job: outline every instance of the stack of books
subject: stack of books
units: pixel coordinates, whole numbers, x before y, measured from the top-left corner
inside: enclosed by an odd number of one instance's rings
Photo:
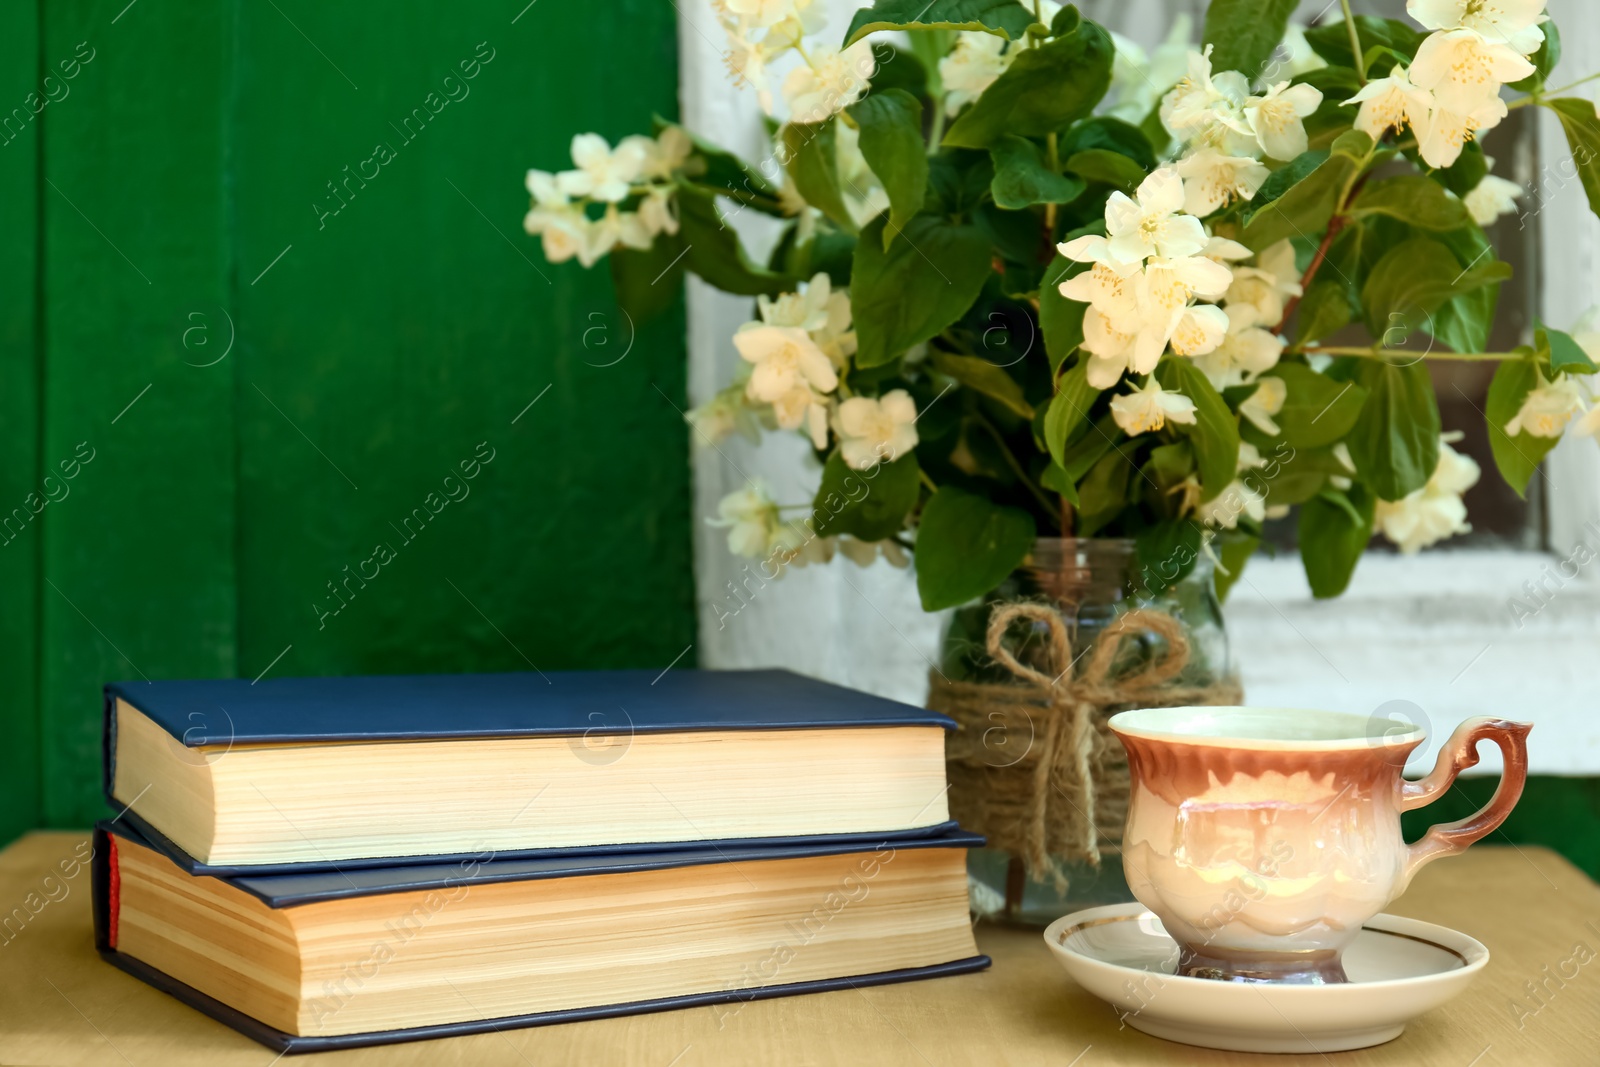
[[[119,816],[97,827],[94,876],[97,947],[115,965],[281,1051],[311,1051],[892,982],[982,969],[969,922],[965,851],[982,843],[947,820],[943,716],[779,671],[482,675],[117,683],[106,688],[105,787]]]

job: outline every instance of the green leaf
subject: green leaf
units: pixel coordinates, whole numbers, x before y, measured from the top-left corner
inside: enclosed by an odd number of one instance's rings
[[[1225,601],[1230,590],[1240,577],[1248,561],[1260,544],[1260,538],[1236,531],[1227,531],[1216,539],[1218,562],[1214,572],[1214,584],[1219,601]]]
[[[1200,556],[1203,531],[1197,521],[1186,519],[1166,519],[1140,531],[1136,538],[1137,573],[1135,583],[1141,593],[1158,594],[1179,582],[1191,572]]]
[[[690,133],[689,137],[694,150],[689,161],[685,165],[685,173],[698,184],[707,187],[715,193],[767,214],[782,217],[785,213],[779,201],[777,188],[755,167],[749,165],[732,153]],[[658,136],[665,129],[676,125],[657,116],[653,120],[654,133]]]
[[[1326,159],[1318,152],[1307,152],[1273,174],[1264,184],[1249,208],[1240,241],[1258,252],[1284,239],[1323,232],[1333,216],[1339,195],[1372,149],[1371,139],[1361,132],[1352,130],[1335,140]]]
[[[1502,360],[1491,382],[1486,399],[1485,412],[1492,453],[1502,477],[1520,496],[1525,496],[1527,486],[1542,460],[1561,439],[1535,436],[1524,431],[1512,436],[1506,433],[1505,427],[1517,414],[1528,395],[1538,384],[1537,365],[1530,359]],[[1520,350],[1531,356],[1532,351]]]
[[[1438,231],[1450,231],[1472,225],[1473,221],[1462,201],[1449,195],[1440,184],[1423,175],[1413,174],[1393,177],[1372,182],[1355,198],[1351,214],[1356,217],[1377,214],[1390,216],[1419,229]]]
[[[1081,505],[1076,486],[1063,467],[1053,461],[1044,470],[1038,480],[1042,488],[1056,492],[1075,508]]]
[[[1041,203],[1068,203],[1085,191],[1084,183],[1058,173],[1048,167],[1042,148],[1028,139],[1008,134],[995,141],[990,150],[995,172],[991,187],[994,203],[1004,209],[1019,210]]]
[[[1354,377],[1369,394],[1346,440],[1350,454],[1363,481],[1383,500],[1398,501],[1426,484],[1438,464],[1441,420],[1428,369],[1421,360],[1403,367],[1376,360],[1362,360]]]
[[[1504,280],[1510,273],[1510,267],[1490,258],[1463,272],[1452,249],[1432,238],[1416,237],[1405,241],[1387,251],[1372,268],[1361,293],[1369,330],[1388,347],[1399,347],[1411,329],[1434,327],[1434,313],[1452,298]]]
[[[1494,325],[1500,286],[1492,284],[1479,284],[1474,288],[1460,292],[1442,305],[1430,317],[1427,328],[1435,339],[1458,352],[1482,352],[1487,347],[1491,330]],[[1475,278],[1497,279],[1509,275],[1510,267],[1495,259],[1493,247],[1482,230],[1474,224],[1453,232],[1436,235],[1436,239],[1450,247],[1463,271],[1457,280],[1457,287]],[[1494,275],[1480,275],[1481,271],[1501,272]]]
[[[1326,447],[1344,439],[1359,417],[1367,397],[1366,389],[1352,382],[1338,382],[1303,364],[1281,362],[1266,374],[1285,382],[1287,396],[1283,408],[1274,419],[1282,429],[1281,440],[1296,449]]]
[[[852,314],[858,336],[857,367],[868,368],[888,363],[912,346],[928,340],[960,319],[972,305],[992,271],[989,241],[975,225],[956,225],[932,216],[917,215],[888,250],[883,248],[882,233],[887,221],[886,212],[873,220],[863,231],[855,249],[851,284]]]
[[[610,255],[610,268],[618,304],[635,325],[648,320],[670,308],[682,292],[684,269],[684,244],[681,234],[671,235],[664,233],[657,234],[649,249],[637,250],[618,245]]]
[[[1075,262],[1058,254],[1044,272],[1039,294],[1039,322],[1052,372],[1058,374],[1064,362],[1076,352],[1084,339],[1083,321],[1088,305],[1067,299],[1060,291],[1061,283],[1091,268],[1092,264]]]
[[[1109,88],[1114,48],[1107,32],[1093,22],[1083,21],[1075,32],[1021,51],[1013,62],[951,126],[942,141],[947,146],[987,148],[1006,134],[1044,137],[1091,113]]]
[[[1130,192],[1138,186],[1146,176],[1146,171],[1131,157],[1110,149],[1094,148],[1076,152],[1067,159],[1066,169],[1087,181],[1098,182],[1110,185],[1124,192]]]
[[[1059,138],[1060,158],[1068,158],[1080,152],[1101,149],[1124,155],[1138,163],[1142,171],[1147,172],[1156,168],[1157,156],[1148,136],[1141,128],[1111,116],[1095,116],[1074,125]]]
[[[1425,34],[1404,21],[1366,16],[1356,16],[1356,25],[1364,53],[1376,47],[1391,49],[1409,59],[1414,56]],[[1306,31],[1306,38],[1313,50],[1331,65],[1352,68],[1357,66],[1351,51],[1348,27],[1341,19],[1311,28]]]
[[[1570,334],[1541,326],[1536,331],[1536,351],[1549,365],[1552,372],[1566,372],[1587,375],[1594,374],[1600,369]]]
[[[929,159],[928,192],[921,211],[927,214],[957,215],[970,213],[989,200],[993,174],[993,166],[988,153],[961,149],[943,149]]]
[[[1009,40],[1018,40],[1035,20],[1031,12],[1014,0],[876,0],[871,7],[857,10],[851,21],[844,43],[849,46],[868,34],[882,30],[919,29],[959,30],[988,32]]]
[[[718,289],[736,295],[776,295],[793,290],[797,279],[757,266],[749,259],[732,227],[719,216],[712,193],[690,186],[680,185],[677,197],[680,221],[680,235],[688,249],[684,259],[687,268]]]
[[[1033,420],[1035,413],[1024,397],[1022,388],[1004,369],[980,357],[950,354],[946,352],[934,352],[931,360],[933,369],[954,379],[960,384],[997,401],[1023,419]]]
[[[781,133],[784,152],[784,165],[801,197],[846,230],[854,230],[855,224],[845,204],[840,184],[837,161],[835,117],[830,116],[826,121],[813,124],[789,123],[784,126]]]
[[[1299,520],[1299,541],[1301,557],[1313,595],[1320,599],[1336,597],[1345,591],[1355,568],[1372,536],[1375,499],[1365,487],[1358,483],[1343,493],[1330,489],[1301,505]]]
[[[1233,481],[1237,473],[1240,440],[1237,418],[1203,373],[1188,359],[1166,359],[1157,364],[1156,377],[1164,389],[1181,393],[1196,404],[1196,423],[1192,425],[1176,425],[1177,429],[1189,436],[1195,452],[1202,489],[1202,501],[1213,499]]]
[[[1239,71],[1254,80],[1282,41],[1289,20],[1298,5],[1298,0],[1211,0],[1204,19],[1202,44],[1214,45],[1211,61],[1213,71]]]
[[[1353,314],[1343,281],[1323,279],[1314,282],[1306,292],[1299,305],[1296,343],[1306,344],[1326,337],[1342,328],[1352,320]]]
[[[1549,76],[1559,63],[1562,52],[1562,44],[1559,30],[1553,20],[1547,20],[1541,26],[1544,36],[1541,46],[1529,59],[1536,68],[1533,75],[1511,84],[1511,88],[1523,92],[1543,91]]]
[[[1127,457],[1119,450],[1106,452],[1089,470],[1079,486],[1080,501],[1077,522],[1079,536],[1091,537],[1121,513],[1128,503],[1127,491],[1129,478],[1133,472]]]
[[[1091,264],[1080,263],[1067,259],[1058,253],[1045,271],[1039,294],[1039,322],[1052,372],[1057,374],[1063,362],[1075,352],[1083,340],[1083,320],[1088,305],[1068,299],[1060,294],[1059,287],[1062,282],[1090,268]]]
[[[918,101],[929,95],[927,69],[913,52],[900,49],[886,42],[879,41],[872,44],[874,69],[867,95],[875,95],[890,91],[903,91]]]
[[[1477,187],[1488,173],[1489,167],[1480,142],[1474,140],[1465,143],[1461,153],[1449,167],[1433,171],[1427,176],[1432,180],[1440,182],[1459,197],[1464,197]],[[1427,170],[1428,166],[1416,149],[1407,149],[1406,156],[1421,169]]]
[[[1541,100],[1542,104],[1557,113],[1567,137],[1573,159],[1592,212],[1600,216],[1600,119],[1597,115],[1595,105],[1587,100],[1566,98],[1550,100]]]
[[[1022,563],[1033,547],[1036,531],[1034,519],[1027,511],[995,504],[981,496],[947,485],[932,495],[924,507],[918,528],[915,553],[917,584],[924,610],[935,611],[964,604],[993,590]]]
[[[1062,376],[1046,414],[1044,424],[1044,436],[1047,449],[1055,462],[1065,468],[1068,443],[1081,425],[1088,419],[1090,411],[1100,392],[1087,384],[1086,363],[1080,362]]]
[[[916,504],[920,493],[920,481],[915,453],[909,453],[892,462],[881,463],[866,472],[851,469],[836,450],[827,460],[813,506],[812,521],[816,535],[826,537],[847,534],[864,541],[878,541],[895,535],[904,528],[906,517]]]
[[[883,186],[890,203],[890,218],[883,237],[886,247],[904,228],[907,222],[920,211],[925,200],[928,174],[928,159],[922,135],[922,104],[903,90],[891,90],[870,96],[847,109],[860,128],[859,146],[864,158]]]

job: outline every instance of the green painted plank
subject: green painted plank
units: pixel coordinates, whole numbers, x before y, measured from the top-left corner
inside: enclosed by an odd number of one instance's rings
[[[79,450],[93,458],[80,470],[70,497],[44,510],[41,600],[41,691],[45,822],[81,826],[104,811],[99,782],[102,683],[115,679],[231,675],[235,668],[233,359],[202,368],[216,348],[196,350],[192,314],[206,315],[214,333],[226,329],[227,205],[223,171],[233,38],[232,5],[110,4],[78,0],[43,5],[42,56],[71,56],[83,41],[94,54],[66,98],[43,115],[45,187],[41,195],[45,294],[42,464],[55,464]]]
[[[38,461],[37,214],[39,139],[36,116],[52,106],[43,90],[36,5],[15,3],[0,7],[0,108],[10,109],[0,115],[0,234],[0,293],[4,294],[4,314],[0,316],[0,479],[0,623],[0,677],[6,678],[7,692],[0,719],[0,846],[37,823],[40,811],[39,738],[37,692],[37,561],[41,544],[34,508],[49,508],[48,499],[71,491],[58,480],[45,487]],[[55,74],[50,89],[60,98],[77,78],[65,83]]]
[[[593,129],[614,140],[676,110],[675,14],[671,6],[638,0],[611,5],[602,20],[584,5],[471,2],[391,4],[378,20],[367,9],[285,0],[242,8],[236,149],[238,202],[241,673],[295,674],[666,665],[694,639],[687,436],[674,404],[684,406],[685,357],[681,308],[628,343],[629,326],[618,318],[607,270],[547,265],[520,225],[528,200],[521,183],[527,167],[562,168],[573,133]]]
[[[1502,827],[1483,840],[1489,844],[1542,845],[1562,854],[1591,877],[1600,881],[1600,778],[1543,776],[1530,776],[1522,797]],[[1403,814],[1403,826],[1407,840],[1416,840],[1430,825],[1462,819],[1484,806],[1496,788],[1498,777],[1462,777],[1446,795],[1427,807]]]

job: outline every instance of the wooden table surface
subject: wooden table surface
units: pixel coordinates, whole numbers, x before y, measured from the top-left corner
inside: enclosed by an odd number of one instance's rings
[[[703,1064],[885,1064],[921,1067],[1004,1064],[1097,1067],[1155,1064],[1237,1064],[1440,1067],[1594,1067],[1600,1063],[1600,887],[1546,849],[1481,846],[1428,867],[1391,911],[1458,928],[1488,945],[1491,963],[1461,998],[1413,1023],[1398,1040],[1372,1049],[1321,1056],[1271,1056],[1217,1052],[1168,1043],[1122,1027],[1111,1009],[1076,986],[1053,961],[1037,932],[980,926],[978,944],[996,963],[987,972],[930,981],[296,1057],[294,1062],[345,1065],[482,1065],[633,1064],[642,1067],[696,1067]],[[34,833],[0,852],[0,1064],[269,1067],[278,1055],[102,962],[92,948],[88,870],[62,880],[56,865],[83,845],[81,834]],[[23,908],[28,921],[19,928],[13,908]]]

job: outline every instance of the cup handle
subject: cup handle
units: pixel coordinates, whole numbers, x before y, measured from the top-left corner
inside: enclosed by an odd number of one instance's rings
[[[1422,838],[1408,846],[1408,855],[1395,897],[1402,893],[1418,870],[1436,858],[1457,854],[1501,825],[1521,796],[1526,781],[1528,765],[1526,738],[1533,724],[1484,717],[1469,719],[1456,728],[1439,753],[1434,769],[1423,779],[1401,782],[1399,806],[1403,812],[1434,802],[1447,791],[1461,771],[1478,764],[1477,742],[1490,739],[1502,750],[1504,765],[1501,780],[1488,804],[1474,814],[1462,820],[1432,826]]]

